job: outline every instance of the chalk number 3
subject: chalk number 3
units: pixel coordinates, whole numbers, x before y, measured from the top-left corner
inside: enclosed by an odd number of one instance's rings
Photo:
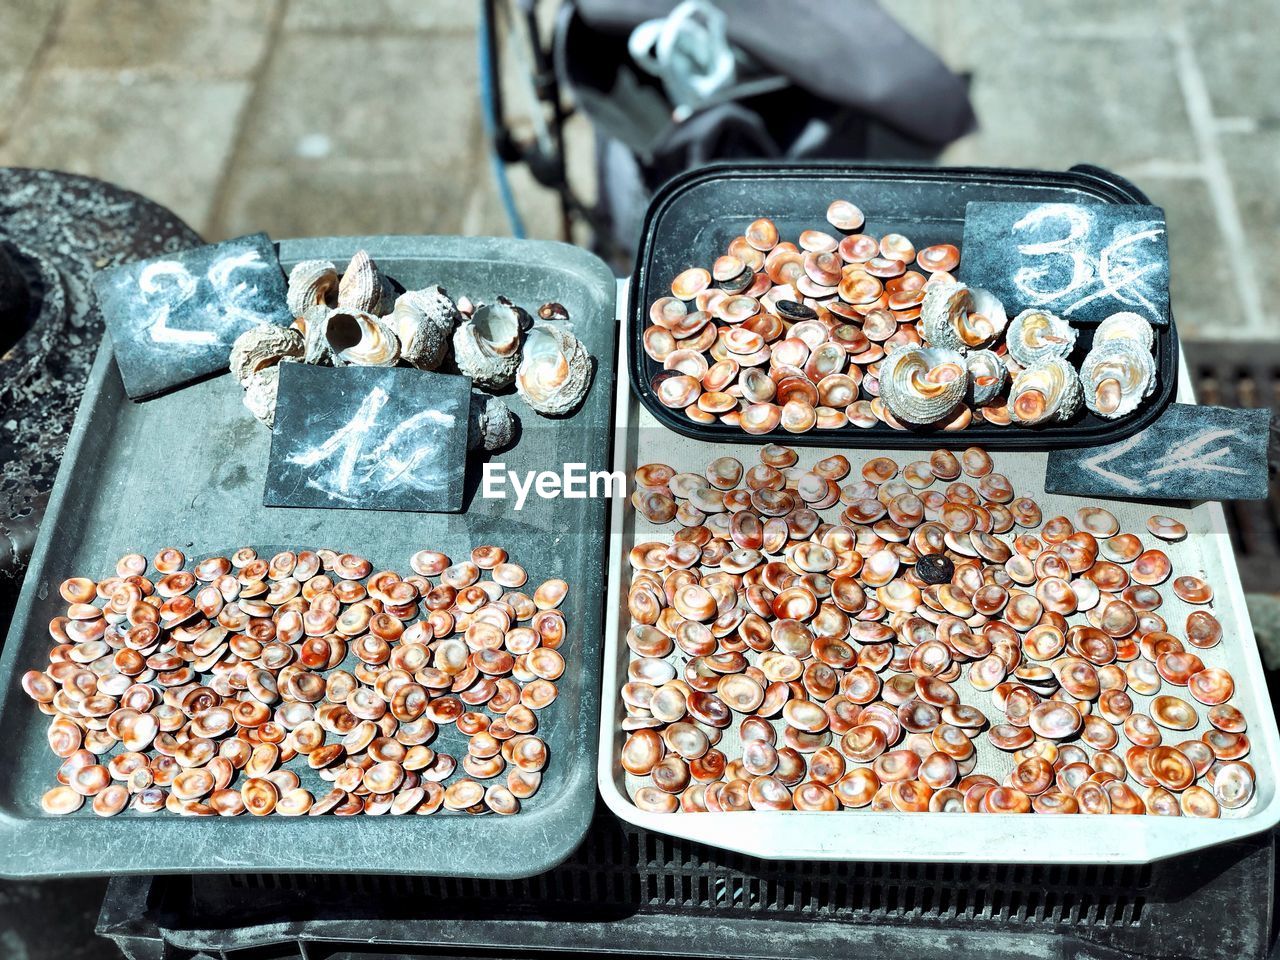
[[[1020,244],[1017,249],[1021,256],[1043,258],[1039,264],[1022,266],[1014,276],[1014,282],[1023,295],[1037,303],[1053,302],[1084,287],[1095,277],[1095,267],[1083,244],[1089,233],[1090,221],[1083,211],[1071,205],[1047,205],[1035,208],[1012,226],[1015,233],[1036,228],[1054,221],[1060,222],[1062,235],[1056,239]]]

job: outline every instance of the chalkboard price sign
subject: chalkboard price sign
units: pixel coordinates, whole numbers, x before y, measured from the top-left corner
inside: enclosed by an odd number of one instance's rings
[[[1268,496],[1271,413],[1270,409],[1239,409],[1173,403],[1152,426],[1116,444],[1092,448],[1051,450],[1046,473],[1046,491],[1052,493],[1160,500],[1239,500],[1264,499]]]
[[[217,244],[200,247],[162,258],[132,263],[98,273],[93,282],[127,394],[134,399],[145,398],[227,369],[229,352],[237,336],[259,323],[288,324],[293,321],[285,302],[285,280],[273,247],[265,232]]]
[[[1011,316],[1027,308],[1039,308],[1076,322],[1095,322],[1121,311],[1136,312],[1155,325],[1167,324],[1169,270],[1166,225],[1162,208],[1142,205],[1003,202],[974,201],[967,204],[959,279],[972,286],[990,289],[1005,305]]]
[[[331,368],[291,362],[281,365],[277,405],[264,497],[265,505],[437,512],[456,512],[462,509],[471,393],[471,379],[404,368],[358,367]]]

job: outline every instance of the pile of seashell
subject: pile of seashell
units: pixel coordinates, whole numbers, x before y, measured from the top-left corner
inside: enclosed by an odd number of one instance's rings
[[[1202,659],[1222,640],[1222,626],[1208,609],[1212,588],[1196,575],[1175,576],[1169,556],[1097,506],[1045,520],[1037,502],[1017,494],[983,449],[943,450],[902,467],[886,456],[869,459],[855,475],[848,458],[834,454],[801,469],[795,451],[769,443],[749,470],[733,457],[718,457],[699,474],[652,462],[636,470],[632,505],[652,525],[681,524],[674,537],[637,543],[630,552],[628,664],[620,761],[635,805],[649,812],[854,809],[1002,813],[1127,813],[1213,817],[1248,804],[1256,787],[1244,714],[1230,703],[1235,687],[1231,673]],[[1188,608],[1180,637],[1171,633],[1160,585],[1171,578],[1172,594]],[[1174,518],[1152,516],[1146,532],[1162,541],[1183,540],[1188,530]],[[820,511],[840,511],[829,523]]]
[[[230,354],[230,370],[245,389],[245,404],[261,422],[273,425],[280,362],[303,362],[326,365],[407,366],[429,371],[441,370],[451,355],[454,366],[484,391],[504,391],[512,386],[538,414],[554,416],[570,413],[583,401],[592,378],[592,359],[581,342],[563,324],[569,317],[561,304],[549,303],[539,309],[539,323],[504,297],[491,304],[455,303],[439,285],[396,293],[366,251],[357,251],[340,277],[333,262],[314,260],[299,262],[288,275],[287,303],[295,319],[291,327],[260,326],[246,332],[236,342]],[[479,419],[485,449],[502,449],[514,435],[514,416],[500,400],[489,398],[473,405],[473,420]]]
[[[548,758],[547,744],[536,735],[540,711],[556,700],[567,622],[559,607],[569,590],[564,580],[549,580],[527,595],[525,571],[497,546],[480,546],[458,564],[440,552],[420,551],[411,560],[412,576],[374,571],[367,559],[328,550],[283,552],[262,560],[251,547],[186,566],[181,550],[162,548],[150,564],[142,554],[125,555],[107,579],[71,578],[60,584],[67,613],[50,621],[49,666],[24,674],[21,687],[51,718],[47,744],[62,761],[55,786],[42,797],[42,809],[52,815],[74,813],[89,799],[94,813],[110,817],[125,809],[195,816],[435,813],[438,809],[512,814],[538,790]],[[428,746],[450,725],[467,738],[463,760]],[[297,758],[297,769],[333,786],[317,798],[286,764]],[[460,764],[466,776],[444,786]]]
[[[965,286],[951,275],[960,262],[959,248],[944,243],[917,250],[910,239],[894,232],[878,238],[860,233],[865,216],[854,204],[839,199],[829,206],[827,220],[840,234],[803,230],[796,244],[780,240],[776,226],[768,219],[755,220],[710,267],[686,268],[671,282],[671,294],[653,302],[641,341],[646,354],[663,368],[649,380],[657,400],[701,424],[724,423],[760,436],[779,428],[792,433],[883,423],[897,429],[932,427],[961,431],[976,420],[992,425],[1044,425],[1070,420],[1084,404],[1107,419],[1125,416],[1153,391],[1156,376],[1151,325],[1134,313],[1116,314],[1101,325],[1079,373],[1069,361],[1078,332],[1064,320],[1041,310],[1026,310],[1009,320],[1004,305],[989,291]]]

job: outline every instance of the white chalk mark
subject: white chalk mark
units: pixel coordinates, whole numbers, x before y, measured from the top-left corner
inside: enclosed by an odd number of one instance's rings
[[[374,387],[350,421],[332,434],[321,444],[288,458],[288,462],[307,468],[314,468],[337,457],[336,465],[307,478],[307,485],[332,497],[352,502],[358,498],[386,492],[397,487],[423,492],[436,489],[442,481],[438,446],[432,438],[431,425],[449,428],[455,423],[455,416],[436,410],[423,410],[399,423],[374,447],[367,446],[378,416],[390,398],[381,387]]]
[[[181,330],[169,326],[169,320],[174,309],[191,298],[196,292],[198,281],[183,265],[175,261],[158,261],[143,268],[137,281],[138,287],[148,301],[161,298],[148,331],[153,342],[186,346],[198,346],[217,345],[218,339],[212,332],[201,330]]]
[[[1247,473],[1245,469],[1214,462],[1232,452],[1229,444],[1207,453],[1201,453],[1202,449],[1215,441],[1223,438],[1236,436],[1235,431],[1230,429],[1212,429],[1203,431],[1167,453],[1171,461],[1154,469],[1147,474],[1148,479],[1179,470],[1243,474]]]
[[[1159,319],[1157,307],[1143,295],[1142,286],[1139,282],[1146,274],[1161,270],[1161,261],[1136,262],[1125,254],[1134,244],[1147,240],[1154,241],[1165,234],[1164,228],[1152,227],[1114,241],[1102,250],[1099,257],[1099,289],[1070,305],[1063,312],[1067,315],[1097,299],[1112,297],[1129,306],[1143,306],[1153,319]]]
[[[1035,228],[1054,218],[1066,221],[1067,235],[1054,240],[1019,244],[1017,249],[1021,256],[1069,256],[1071,260],[1071,275],[1064,287],[1046,290],[1040,287],[1038,283],[1057,271],[1052,263],[1041,267],[1023,266],[1015,273],[1014,282],[1026,297],[1037,303],[1051,302],[1067,295],[1089,283],[1093,278],[1095,269],[1088,256],[1078,249],[1081,241],[1088,236],[1091,219],[1083,207],[1065,204],[1044,204],[1030,211],[1014,224],[1014,233]]]
[[[1083,460],[1083,465],[1101,477],[1132,493],[1140,493],[1143,489],[1143,485],[1127,477],[1104,468],[1103,464],[1108,463],[1132,449],[1143,440],[1143,433],[1134,435],[1114,448],[1109,447],[1104,449],[1094,456]]]
[[[361,447],[367,433],[376,420],[377,414],[388,403],[389,397],[381,387],[375,387],[364,400],[354,417],[319,446],[289,458],[289,462],[305,467],[313,467],[332,457],[341,449],[342,455],[337,465],[328,476],[331,482],[323,484],[320,488],[344,496],[350,495],[357,462],[363,454]]]
[[[262,320],[262,312],[256,304],[258,297],[258,290],[252,283],[242,280],[232,283],[232,276],[237,271],[248,271],[259,272],[267,268],[257,249],[249,249],[238,254],[225,256],[212,264],[206,274],[228,319],[245,320],[256,323]]]
[[[1078,298],[1059,310],[1066,316],[1093,302],[1111,298],[1128,306],[1145,310],[1153,319],[1159,320],[1159,309],[1151,299],[1158,291],[1149,288],[1143,278],[1162,269],[1161,261],[1143,261],[1134,250],[1139,243],[1157,241],[1166,231],[1154,221],[1133,225],[1142,229],[1130,235],[1117,237],[1120,228],[1115,228],[1112,241],[1094,257],[1087,246],[1095,218],[1087,207],[1067,204],[1043,204],[1032,209],[1012,226],[1014,236],[1025,231],[1051,229],[1054,222],[1061,222],[1064,235],[1048,240],[1018,243],[1017,250],[1022,257],[1041,259],[1020,266],[1012,278],[1017,288],[1029,301],[1039,304],[1061,303],[1073,295]],[[1069,258],[1069,276],[1055,287],[1048,281],[1053,277],[1063,277],[1068,266],[1063,257]]]

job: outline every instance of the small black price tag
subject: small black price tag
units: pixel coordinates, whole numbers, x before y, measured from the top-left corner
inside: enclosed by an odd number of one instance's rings
[[[1050,493],[1162,500],[1244,500],[1267,499],[1269,478],[1268,452],[1271,429],[1271,411],[1266,409],[1239,409],[1174,403],[1148,428],[1123,441],[1103,447],[1055,450],[1049,453],[1045,490]]]
[[[241,333],[260,323],[287,325],[293,321],[286,304],[286,283],[274,248],[265,232],[145,261],[135,262],[100,272],[94,278],[94,286],[127,394],[135,400],[164,392],[227,369],[231,345]]]
[[[353,366],[333,368],[288,362],[281,365],[276,413],[264,497],[264,505],[436,512],[458,512],[463,503],[471,391],[470,378],[424,372],[415,369]]]
[[[1156,326],[1168,323],[1169,266],[1165,218],[1161,207],[1139,205],[1002,202],[975,201],[967,203],[959,278],[971,286],[989,289],[1003,302],[1011,317],[1025,309],[1042,309],[1074,322],[1096,322],[1121,311],[1137,313]]]

